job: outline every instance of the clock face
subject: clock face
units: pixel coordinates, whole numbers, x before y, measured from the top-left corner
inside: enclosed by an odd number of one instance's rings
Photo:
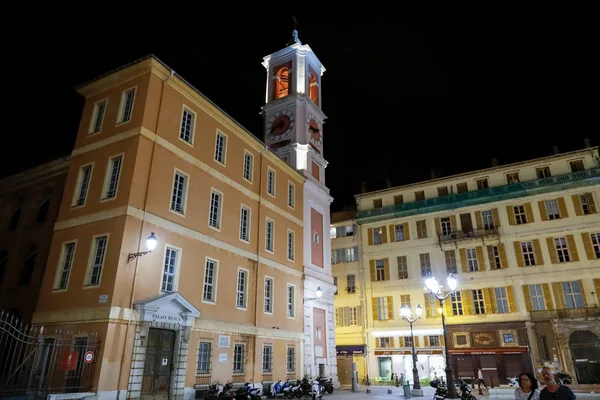
[[[295,117],[293,113],[287,110],[279,110],[269,119],[266,128],[266,133],[269,138],[273,140],[279,140],[283,139],[288,136],[293,130],[295,126]]]
[[[322,133],[316,118],[314,115],[309,113],[307,116],[307,125],[308,129],[309,141],[316,146],[320,148],[322,145]]]

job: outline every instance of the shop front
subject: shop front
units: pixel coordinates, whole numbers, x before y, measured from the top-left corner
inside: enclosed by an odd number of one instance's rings
[[[366,372],[365,345],[337,345],[336,349],[338,376],[341,386],[350,386],[352,383],[352,379],[353,363],[355,363],[358,374],[358,382],[361,383],[366,376]]]
[[[413,384],[413,363],[412,352],[409,350],[375,350],[377,373],[382,380],[391,380],[393,375],[397,374],[399,380],[402,375]],[[430,350],[424,349],[417,349],[417,367],[420,380],[431,380],[444,375],[445,361],[443,354],[443,350],[439,349]]]

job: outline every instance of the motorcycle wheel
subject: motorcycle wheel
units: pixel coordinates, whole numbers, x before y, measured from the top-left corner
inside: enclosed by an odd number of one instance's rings
[[[334,393],[333,392],[333,387],[331,386],[329,387],[328,387],[326,391],[330,394]]]
[[[477,400],[475,396],[471,394],[467,396],[466,400]]]

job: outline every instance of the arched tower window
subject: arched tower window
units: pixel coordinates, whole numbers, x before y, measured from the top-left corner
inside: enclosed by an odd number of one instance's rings
[[[13,214],[10,221],[9,226],[9,230],[13,230],[16,229],[19,223],[20,218],[21,214],[21,210],[19,207]]]
[[[25,249],[25,256],[18,283],[19,286],[24,285],[28,285],[31,281],[32,277],[35,267],[38,253],[37,246],[34,244],[29,244]]]
[[[290,95],[291,76],[290,72],[291,66],[291,62],[274,68],[274,73],[273,98],[274,100],[285,97]]]
[[[49,200],[45,200],[41,205],[39,209],[38,214],[36,218],[36,222],[38,223],[43,222],[46,220],[49,209],[50,204]]]
[[[4,274],[5,273],[8,262],[8,254],[6,250],[0,250],[0,286],[2,282]]]
[[[309,68],[309,95],[311,100],[318,106],[319,106],[319,86],[318,77],[314,70],[311,68]]]

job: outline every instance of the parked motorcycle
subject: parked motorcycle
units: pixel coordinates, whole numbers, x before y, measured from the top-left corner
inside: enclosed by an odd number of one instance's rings
[[[460,396],[461,400],[477,400],[475,396],[471,394],[471,392],[472,388],[462,379],[460,379],[457,385],[460,391]]]
[[[317,380],[322,387],[324,391],[330,394],[332,394],[334,389],[332,378],[327,379],[326,377],[318,377]]]

